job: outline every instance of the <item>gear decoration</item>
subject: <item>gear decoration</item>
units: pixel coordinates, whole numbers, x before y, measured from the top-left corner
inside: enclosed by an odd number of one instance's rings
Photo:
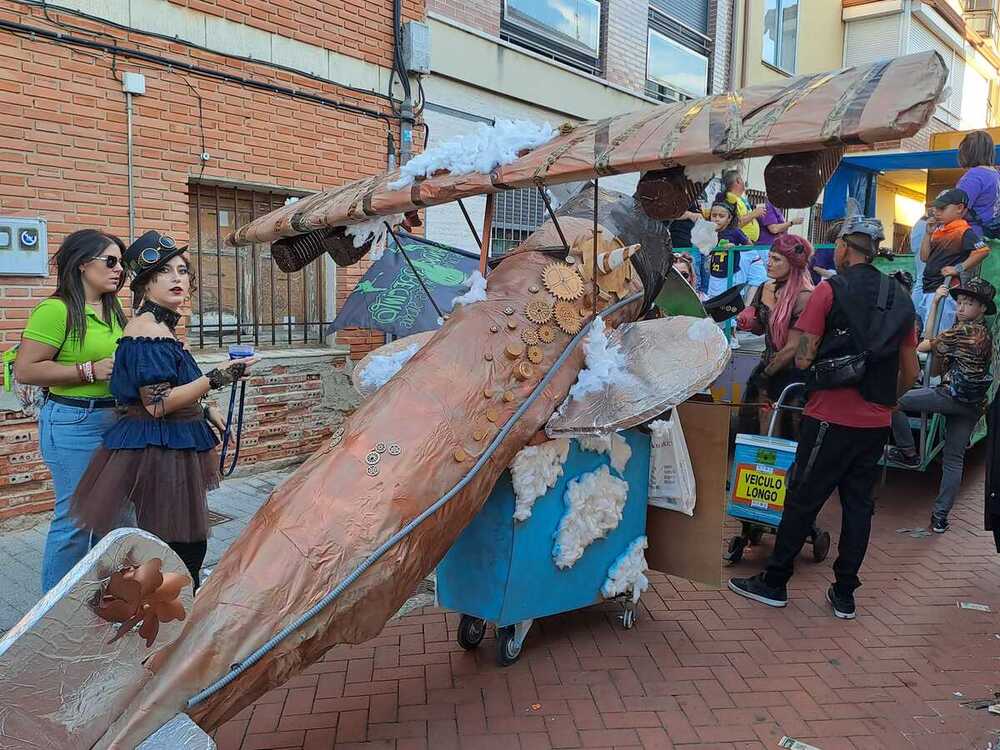
[[[384,442],[380,442],[375,445],[374,451],[380,454],[384,454],[387,450],[387,446]]]
[[[574,335],[581,330],[583,322],[576,307],[568,302],[562,301],[556,304],[555,311],[556,322],[561,330],[570,335]]]
[[[380,471],[378,465],[368,465],[367,468],[367,474],[371,477],[379,476],[378,475]]]
[[[583,281],[577,272],[570,266],[562,263],[554,262],[545,267],[543,271],[543,283],[548,292],[560,300],[569,301],[577,299],[583,294],[584,288]]]
[[[536,346],[539,342],[539,337],[537,332],[533,329],[527,328],[521,332],[521,341],[528,346]]]
[[[537,332],[539,341],[545,344],[552,343],[555,338],[555,332],[551,326],[547,325],[541,325]]]
[[[388,448],[388,453],[393,456],[399,456],[402,451],[399,445],[394,443],[391,443]]]
[[[525,306],[525,316],[532,322],[538,324],[543,324],[551,320],[553,313],[552,305],[543,300],[532,300]]]
[[[381,455],[375,451],[370,451],[366,456],[365,460],[368,465],[375,465],[379,463],[381,459]]]
[[[542,349],[537,346],[529,346],[527,350],[527,359],[533,364],[540,364],[544,357]]]
[[[343,427],[339,427],[332,435],[330,441],[330,446],[335,447],[339,445],[343,440],[345,434],[345,430]]]

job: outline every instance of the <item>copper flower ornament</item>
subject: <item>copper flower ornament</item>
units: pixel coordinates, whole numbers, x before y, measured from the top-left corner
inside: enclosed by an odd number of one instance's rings
[[[178,597],[183,588],[191,583],[191,578],[180,573],[161,573],[162,559],[154,558],[137,566],[125,567],[111,575],[95,607],[97,615],[108,622],[122,623],[116,634],[108,643],[112,643],[130,632],[138,624],[138,634],[145,639],[147,648],[152,646],[159,631],[160,623],[185,620],[186,612]]]

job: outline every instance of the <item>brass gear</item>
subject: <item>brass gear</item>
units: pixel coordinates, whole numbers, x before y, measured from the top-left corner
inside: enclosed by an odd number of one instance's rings
[[[532,300],[528,302],[525,308],[525,316],[532,322],[538,324],[543,324],[551,320],[553,313],[552,305],[545,301],[540,300]]]
[[[530,363],[535,364],[540,364],[544,358],[543,351],[539,346],[529,346],[527,350],[527,357]]]
[[[577,299],[583,294],[584,288],[583,281],[574,268],[564,263],[553,262],[546,266],[543,271],[543,282],[547,291],[560,300],[569,301]]]
[[[538,338],[541,343],[545,344],[552,343],[555,337],[555,330],[549,325],[541,325],[538,330]]]
[[[521,332],[521,340],[528,346],[536,346],[539,342],[539,335],[534,329],[526,328]]]
[[[561,330],[570,335],[574,335],[581,330],[583,322],[576,307],[569,302],[561,301],[555,305],[555,316],[556,322]]]

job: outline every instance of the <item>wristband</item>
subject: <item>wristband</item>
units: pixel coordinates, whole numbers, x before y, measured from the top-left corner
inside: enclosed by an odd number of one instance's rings
[[[958,262],[954,267],[957,274],[962,274],[965,270],[965,268],[963,262]]]

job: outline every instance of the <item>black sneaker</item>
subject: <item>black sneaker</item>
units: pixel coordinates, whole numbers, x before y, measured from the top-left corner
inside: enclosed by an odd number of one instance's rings
[[[932,515],[931,520],[931,530],[935,533],[941,534],[946,532],[949,528],[949,523],[946,517],[936,515]]]
[[[775,587],[766,583],[763,572],[750,578],[731,578],[728,583],[730,590],[742,596],[773,607],[785,607],[787,603],[787,590],[785,586]]]
[[[897,464],[910,468],[918,468],[920,465],[920,459],[916,452],[905,452],[900,448],[893,446],[888,446],[885,452],[885,456],[888,461]]]
[[[855,619],[856,615],[856,608],[853,594],[849,594],[845,595],[838,592],[833,584],[827,591],[827,600],[832,606],[834,614],[838,619]]]

